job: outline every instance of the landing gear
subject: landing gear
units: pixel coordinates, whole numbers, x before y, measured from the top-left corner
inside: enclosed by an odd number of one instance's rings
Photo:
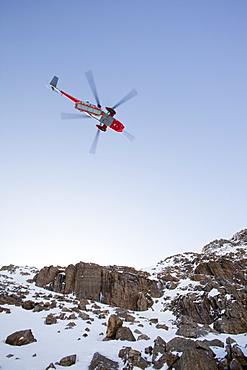
[[[98,125],[97,123],[96,127],[100,130],[104,132],[107,130],[107,125]]]
[[[110,113],[108,114],[113,117],[116,113],[116,112],[113,108],[107,107],[106,106],[106,110]]]

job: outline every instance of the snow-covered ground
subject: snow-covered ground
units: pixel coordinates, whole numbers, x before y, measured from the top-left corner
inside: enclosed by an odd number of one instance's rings
[[[86,313],[90,316],[90,320],[84,320],[79,317],[78,313],[73,311],[73,307],[77,307],[79,301],[72,295],[65,296],[36,287],[34,283],[29,283],[25,280],[33,278],[35,270],[28,267],[19,267],[12,272],[5,270],[0,271],[0,283],[6,285],[6,291],[27,293],[25,300],[31,300],[37,302],[50,302],[56,298],[57,306],[47,311],[36,312],[24,309],[20,306],[1,304],[1,307],[10,309],[11,313],[0,312],[0,368],[14,370],[45,370],[51,362],[55,364],[57,369],[65,369],[55,363],[65,356],[76,354],[77,358],[76,364],[71,367],[75,369],[87,370],[95,351],[119,363],[119,370],[123,369],[124,365],[122,361],[118,356],[119,350],[125,346],[131,347],[142,352],[143,357],[147,357],[144,352],[145,347],[152,346],[154,341],[160,335],[166,342],[176,336],[177,327],[174,323],[175,318],[170,311],[164,311],[164,303],[169,295],[174,297],[178,294],[182,294],[188,291],[191,281],[183,280],[178,284],[177,288],[165,293],[163,297],[156,299],[152,308],[147,311],[141,312],[128,311],[135,318],[134,322],[124,322],[123,326],[128,326],[137,340],[140,333],[147,335],[150,339],[146,340],[138,340],[134,342],[114,340],[108,341],[102,341],[106,333],[106,327],[109,316],[116,312],[116,308],[96,302],[89,302]],[[22,346],[11,346],[5,343],[6,337],[14,332],[30,328],[37,342]],[[245,333],[238,335],[230,335],[242,348],[247,357],[247,337]],[[56,324],[49,325],[45,324],[45,319],[48,314],[58,315],[63,312],[67,315],[66,319],[59,319]],[[205,337],[199,339],[217,339],[225,342],[229,334],[214,334],[210,333]],[[225,357],[225,348],[213,347],[217,357]],[[168,330],[156,328],[157,322],[150,321],[150,319],[158,319],[158,323],[167,325]],[[106,311],[105,317],[100,318],[99,311]],[[76,319],[67,318],[73,313],[76,315]],[[217,290],[211,290],[211,295],[217,294]],[[68,323],[76,324],[69,329]]]

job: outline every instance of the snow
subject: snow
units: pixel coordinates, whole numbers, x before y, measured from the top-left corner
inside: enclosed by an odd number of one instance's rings
[[[219,289],[214,288],[212,289],[211,290],[208,294],[208,296],[211,296],[212,297],[220,294],[221,293],[217,290]]]

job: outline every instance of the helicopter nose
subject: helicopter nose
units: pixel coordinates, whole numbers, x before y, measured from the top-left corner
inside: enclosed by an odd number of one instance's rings
[[[114,119],[110,127],[111,128],[116,131],[118,132],[122,132],[124,129],[124,125],[119,121],[115,119]]]

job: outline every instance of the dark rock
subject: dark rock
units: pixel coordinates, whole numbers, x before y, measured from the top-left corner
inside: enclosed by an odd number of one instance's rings
[[[119,367],[118,363],[104,356],[97,352],[94,355],[88,368],[88,370],[118,370],[119,368]]]
[[[169,368],[173,368],[173,367],[179,358],[180,357],[176,354],[170,353],[164,353],[160,358],[159,356],[158,360],[153,363],[155,369],[163,369],[165,364]]]
[[[207,344],[209,347],[212,346],[224,348],[224,343],[218,339],[214,339],[212,340],[203,340],[203,342]]]
[[[243,370],[245,369],[238,360],[239,359],[234,358],[230,363],[229,368],[231,370]]]
[[[123,321],[116,315],[112,314],[109,318],[108,321],[108,323],[106,331],[106,338],[111,339],[115,339],[117,331],[121,326],[122,328]]]
[[[28,330],[24,330],[18,331],[12,334],[7,337],[5,343],[10,344],[8,345],[19,346],[26,345],[37,341],[34,337],[32,332],[31,329],[26,329]]]
[[[140,334],[137,339],[138,340],[148,340],[151,338],[145,334]]]
[[[193,346],[195,342],[193,340],[180,337],[176,337],[172,339],[166,344],[166,351],[169,352],[175,351],[178,352],[183,352],[184,350]]]
[[[202,328],[196,327],[192,327],[189,325],[180,325],[179,329],[176,331],[176,335],[178,335],[190,338],[196,338],[207,335],[208,333],[208,331]]]
[[[169,329],[167,325],[163,324],[157,324],[156,327],[158,329],[163,329],[167,331]]]
[[[224,359],[220,359],[218,363],[218,370],[229,370],[228,362],[227,358],[222,358]]]
[[[221,333],[234,334],[236,335],[237,334],[245,333],[247,330],[247,322],[245,319],[241,318],[228,318],[224,317],[220,319],[216,320],[213,326],[215,330]],[[246,308],[245,309],[247,312]]]
[[[116,334],[115,339],[118,340],[137,341],[136,340],[130,328],[126,327],[120,327],[119,329],[118,327]]]
[[[49,325],[57,323],[57,318],[51,313],[49,314],[48,314],[45,320],[45,324]]]
[[[22,308],[28,310],[32,310],[34,308],[35,304],[33,301],[29,300],[28,301],[24,301],[22,304]]]
[[[70,355],[63,358],[59,361],[59,365],[62,366],[66,367],[71,366],[76,363],[76,354],[72,355]]]
[[[209,356],[208,355],[203,349],[196,349],[192,347],[185,349],[182,355],[178,361],[173,365],[175,370],[210,370],[218,370],[217,364],[215,359]]]
[[[120,350],[118,355],[123,361],[126,366],[125,365],[125,369],[133,369],[134,365],[135,366],[143,370],[150,366],[151,363],[147,361],[141,356],[141,352],[138,351],[129,347],[124,347],[124,348]]]
[[[152,359],[152,363],[154,364],[156,363],[156,359],[166,352],[166,343],[159,335],[154,341],[154,346]]]

